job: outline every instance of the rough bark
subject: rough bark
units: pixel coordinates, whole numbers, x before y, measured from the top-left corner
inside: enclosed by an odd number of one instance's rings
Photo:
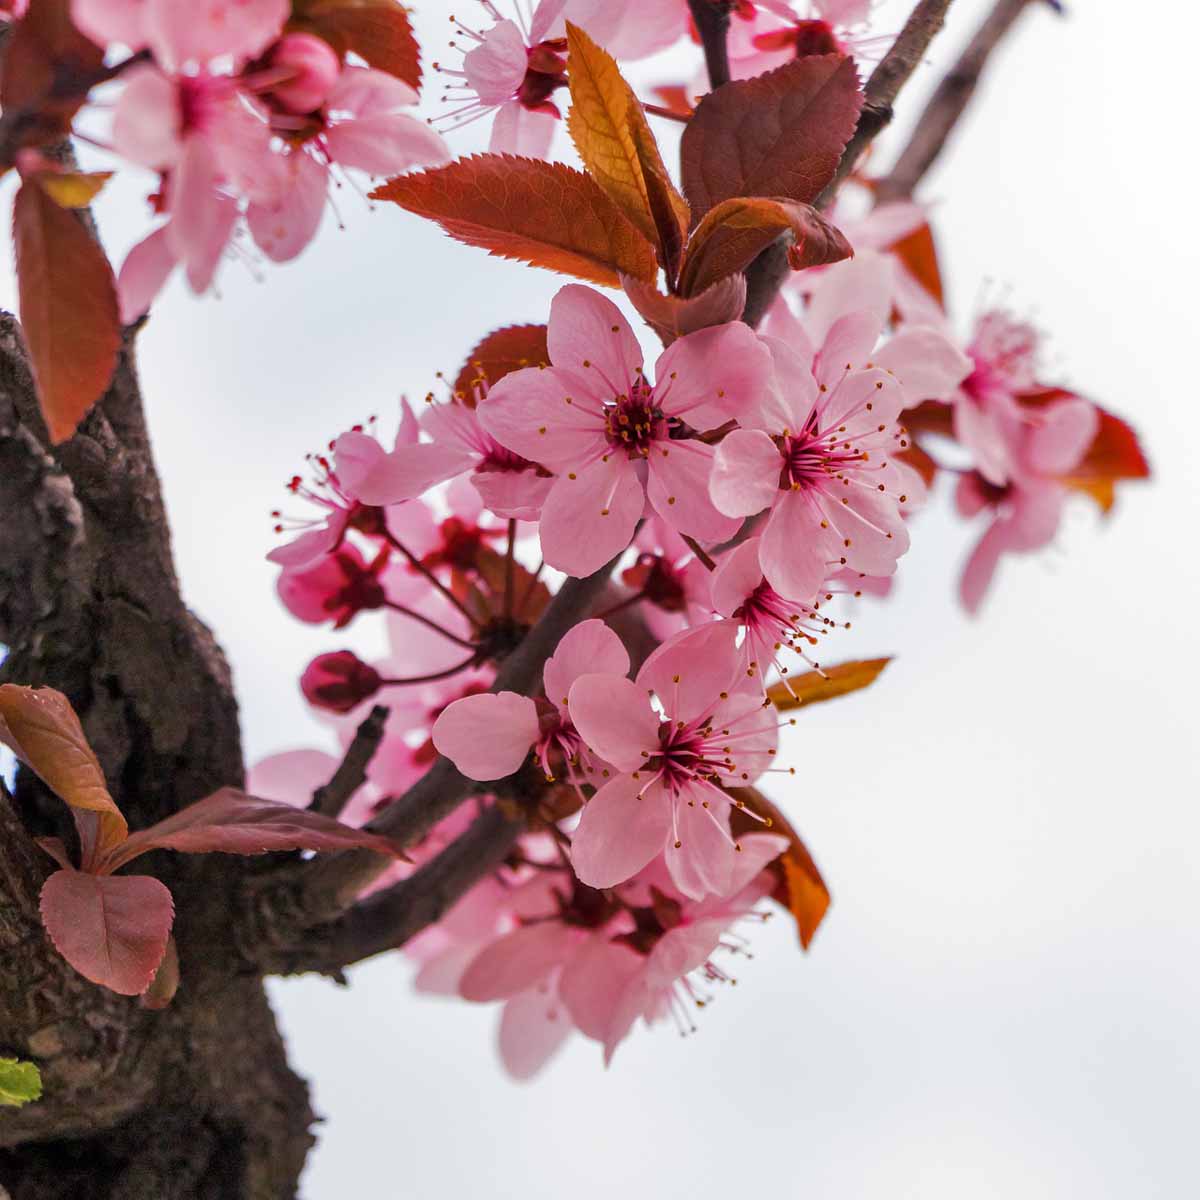
[[[0,1052],[34,1060],[44,1073],[44,1099],[0,1116],[0,1182],[16,1200],[284,1199],[291,1196],[311,1141],[307,1088],[289,1069],[259,975],[248,973],[230,942],[231,906],[247,878],[264,866],[224,856],[156,856],[147,867],[173,889],[182,984],[172,1007],[157,1013],[82,980],[50,947],[37,917],[37,895],[49,865],[30,840],[34,833],[70,835],[64,807],[24,773],[11,800],[0,796]],[[109,391],[72,440],[51,452],[37,407],[19,326],[5,313],[0,319],[0,638],[9,649],[0,680],[56,687],[70,696],[133,828],[149,823],[225,784],[240,784],[243,772],[236,706],[228,667],[212,636],[182,603],[171,556],[168,528],[146,432],[131,345],[124,353]]]

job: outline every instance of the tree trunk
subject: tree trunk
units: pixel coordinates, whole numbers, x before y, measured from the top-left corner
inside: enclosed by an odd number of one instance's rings
[[[11,801],[0,792],[0,1054],[33,1060],[43,1073],[44,1097],[23,1109],[0,1109],[0,1183],[15,1200],[285,1200],[293,1195],[312,1137],[307,1087],[290,1069],[260,978],[240,950],[249,934],[248,885],[280,861],[158,854],[145,867],[171,887],[182,983],[171,1007],[156,1012],[85,981],[52,950],[37,916],[38,892],[51,864],[31,839],[47,832],[73,838],[66,807],[23,771]],[[132,829],[146,825],[243,776],[237,712],[227,663],[211,635],[182,603],[171,555],[169,533],[146,431],[131,345],[127,346],[109,392],[69,442],[51,450],[37,407],[19,326],[0,314],[0,641],[9,648],[0,681],[53,686],[71,698]]]

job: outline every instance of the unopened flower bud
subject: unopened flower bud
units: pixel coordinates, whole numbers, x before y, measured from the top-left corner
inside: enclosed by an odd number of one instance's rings
[[[352,651],[339,651],[318,655],[305,670],[301,678],[301,689],[306,699],[316,707],[343,714],[349,712],[376,693],[383,681],[376,669],[361,661]]]
[[[329,96],[340,74],[341,66],[338,56],[331,46],[321,38],[308,33],[292,32],[281,37],[269,54],[268,61],[271,67],[291,69],[295,72],[293,76],[271,89],[271,95],[282,108],[297,114],[309,113],[321,107]]]

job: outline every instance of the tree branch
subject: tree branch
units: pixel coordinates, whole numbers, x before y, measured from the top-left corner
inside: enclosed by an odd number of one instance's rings
[[[942,26],[952,0],[920,0],[886,55],[872,73],[864,88],[864,104],[856,130],[845,150],[834,178],[816,199],[816,206],[824,210],[831,204],[841,183],[851,172],[861,156],[891,119],[895,100]],[[766,314],[790,271],[786,243],[781,240],[766,248],[746,270],[747,298],[741,320],[755,328]]]
[[[349,801],[366,780],[367,770],[382,740],[389,711],[385,706],[375,706],[358,727],[356,733],[341,762],[328,782],[314,792],[309,808],[319,813],[335,818],[339,817]]]
[[[1025,10],[1035,3],[1054,2],[1054,0],[997,0],[954,66],[946,73],[923,111],[909,140],[889,174],[875,183],[877,203],[909,198],[943,151],[948,139],[973,97],[989,57]]]
[[[526,825],[509,817],[497,805],[484,811],[463,835],[406,879],[372,895],[348,911],[342,918],[316,931],[298,954],[285,953],[267,969],[282,974],[308,970],[337,974],[346,967],[380,953],[398,948],[439,919],[468,891],[502,864]]]
[[[730,69],[727,39],[732,3],[728,0],[689,0],[689,8],[703,47],[710,84],[714,89],[730,81]]]

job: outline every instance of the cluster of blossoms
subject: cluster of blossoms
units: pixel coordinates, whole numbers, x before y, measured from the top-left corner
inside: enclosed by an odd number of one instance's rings
[[[543,360],[438,400],[431,395],[419,420],[406,408],[390,449],[361,427],[341,435],[315,463],[319,481],[289,485],[322,507],[314,528],[279,519],[296,536],[275,550],[281,599],[297,618],[343,629],[361,610],[386,610],[392,651],[373,665],[344,649],[319,656],[303,674],[304,694],[347,744],[372,703],[389,707],[387,739],[371,770],[370,803],[403,792],[439,752],[483,786],[481,804],[531,802],[538,816],[502,869],[409,948],[422,964],[418,987],[504,1004],[499,1041],[505,1063],[517,1077],[533,1073],[573,1028],[613,1050],[638,1017],[683,1016],[682,1000],[706,1001],[707,985],[727,977],[718,951],[742,946],[738,926],[779,888],[778,856],[790,845],[743,790],[788,767],[776,762],[782,718],[773,700],[788,700],[796,668],[821,672],[810,653],[837,624],[828,611],[845,593],[886,592],[927,489],[906,420],[939,410],[976,465],[959,473],[959,506],[994,507],[997,519],[969,564],[965,589],[973,605],[1000,550],[1034,548],[1034,512],[1047,517],[1037,536],[1051,535],[1066,484],[1097,430],[1097,410],[1076,397],[1034,396],[1029,329],[996,312],[961,350],[930,299],[916,320],[897,319],[901,260],[866,248],[854,260],[800,276],[803,288],[774,308],[761,334],[733,322],[676,338],[649,369],[632,328],[615,304],[585,285],[565,285],[551,303]],[[549,602],[543,568],[582,578],[618,558],[626,586],[560,641],[533,696],[491,690],[497,669]],[[637,609],[658,645],[634,674],[627,648],[608,622]],[[421,862],[462,826],[458,814],[418,849]],[[268,762],[275,773],[314,762],[307,751]],[[292,780],[292,796],[319,779]]]
[[[429,395],[419,415],[403,401],[396,435],[384,442],[374,421],[346,428],[289,483],[290,505],[275,514],[279,598],[298,620],[345,631],[365,612],[385,615],[389,652],[369,663],[348,647],[317,655],[300,677],[303,694],[345,750],[374,705],[384,706],[383,736],[345,818],[369,829],[441,757],[469,782],[474,801],[451,812],[370,886],[402,881],[451,848],[481,810],[520,826],[502,860],[405,949],[419,962],[418,987],[502,1005],[500,1051],[514,1076],[534,1074],[574,1028],[612,1053],[636,1022],[672,1016],[684,1031],[745,946],[743,925],[781,904],[809,942],[829,897],[807,850],[760,784],[794,774],[779,735],[801,703],[865,686],[874,674],[821,666],[818,654],[855,594],[886,595],[910,542],[910,526],[940,475],[955,476],[959,512],[992,517],[962,576],[963,605],[978,608],[1001,556],[1046,546],[1072,490],[1111,506],[1114,479],[1147,473],[1131,430],[1087,400],[1039,381],[1039,334],[1004,311],[985,312],[965,340],[945,313],[927,211],[912,201],[819,213],[863,105],[854,63],[887,42],[869,34],[867,0],[742,0],[728,7],[731,82],[699,100],[700,83],[677,87],[670,107],[644,106],[610,57],[642,58],[696,33],[688,0],[550,0],[509,10],[482,0],[482,27],[458,20],[447,124],[493,116],[492,154],[390,182],[373,194],[436,220],[461,241],[623,290],[665,344],[652,363],[622,308],[588,284],[568,283],[553,298],[546,325],[509,325],[483,339],[444,397]],[[76,25],[106,50],[116,87],[111,147],[159,175],[152,202],[163,223],[132,251],[119,277],[124,318],[138,316],[177,263],[200,292],[243,229],[268,258],[292,258],[315,234],[335,169],[390,176],[451,157],[440,133],[413,116],[414,82],[372,65],[373,44],[347,39],[349,0],[292,4],[279,0],[71,0]],[[727,134],[762,93],[739,83],[772,70],[774,90],[800,160],[733,172]],[[335,756],[303,749],[260,762],[249,786],[267,800],[299,804],[336,769]],[[783,236],[794,271],[758,329],[742,321],[753,262]],[[686,119],[683,195],[668,178],[644,112]],[[588,110],[569,125],[587,173],[543,162],[567,100]],[[539,684],[510,689],[508,670],[546,631]],[[565,625],[555,607],[569,588],[590,598]],[[826,106],[802,124],[815,94]]]
[[[109,145],[123,158],[157,173],[159,183],[149,200],[161,223],[131,251],[118,277],[123,320],[130,321],[144,313],[172,271],[181,267],[193,292],[205,292],[233,239],[245,231],[265,256],[279,262],[296,257],[315,236],[327,203],[333,174],[351,170],[382,177],[449,159],[443,138],[408,111],[420,98],[412,84],[387,72],[348,62],[342,48],[296,22],[289,0],[207,0],[194,8],[171,0],[71,0],[71,16],[78,28],[116,60],[120,91],[114,100]]]

